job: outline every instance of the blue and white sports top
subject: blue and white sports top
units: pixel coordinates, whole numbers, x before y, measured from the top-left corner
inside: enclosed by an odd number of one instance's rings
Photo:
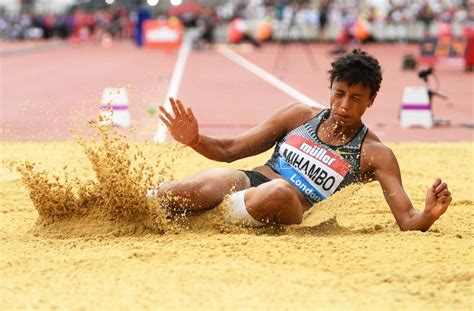
[[[330,116],[330,109],[325,109],[313,118],[287,133],[277,143],[271,158],[265,164],[278,173],[299,190],[311,204],[320,202],[347,185],[359,181],[361,147],[369,129],[364,125],[358,132],[347,144],[340,146],[334,146],[326,144],[319,139],[317,134],[320,124]]]

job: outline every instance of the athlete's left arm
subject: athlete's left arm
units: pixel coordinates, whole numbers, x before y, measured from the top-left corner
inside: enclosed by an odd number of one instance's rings
[[[398,162],[392,150],[379,142],[367,148],[366,153],[370,158],[373,175],[379,182],[381,186],[386,200],[401,230],[417,230],[426,231],[447,209],[452,199],[451,194],[446,183],[437,178],[427,190],[424,211],[418,211],[414,208],[402,185],[402,179]]]

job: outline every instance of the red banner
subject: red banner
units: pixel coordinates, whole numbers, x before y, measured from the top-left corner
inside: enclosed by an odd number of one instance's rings
[[[148,20],[144,22],[143,29],[143,41],[145,47],[154,48],[166,48],[164,49],[176,48],[180,46],[182,42],[183,34],[184,29],[182,24],[179,20],[175,19],[171,19],[169,20]]]

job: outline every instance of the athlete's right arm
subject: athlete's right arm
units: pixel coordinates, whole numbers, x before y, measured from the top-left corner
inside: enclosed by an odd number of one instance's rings
[[[291,104],[278,110],[262,123],[251,129],[235,137],[227,138],[221,138],[205,136],[199,133],[198,123],[190,108],[185,109],[181,101],[170,98],[170,101],[175,117],[171,116],[163,107],[160,107],[161,114],[160,118],[167,127],[174,139],[193,148],[195,151],[212,160],[224,162],[230,162],[247,157],[259,154],[271,148],[277,140],[289,131],[301,124],[313,116],[315,111],[314,108],[303,104]]]

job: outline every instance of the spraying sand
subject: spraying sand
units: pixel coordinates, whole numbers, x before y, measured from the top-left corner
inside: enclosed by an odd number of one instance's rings
[[[227,225],[221,221],[223,207],[194,216],[181,215],[170,217],[160,206],[161,202],[145,199],[146,189],[170,178],[181,178],[209,166],[228,166],[248,169],[265,162],[270,153],[228,164],[211,162],[189,149],[174,144],[128,143],[121,137],[104,133],[96,142],[2,142],[0,182],[0,246],[2,253],[0,260],[0,302],[5,309],[31,308],[38,309],[116,309],[120,308],[139,309],[173,308],[188,309],[255,308],[275,309],[348,309],[473,309],[473,231],[474,147],[472,143],[402,143],[390,145],[398,157],[407,191],[417,209],[422,209],[426,189],[438,175],[447,181],[453,195],[453,202],[445,215],[427,232],[400,232],[377,183],[347,187],[308,212],[301,226],[248,229]]]

